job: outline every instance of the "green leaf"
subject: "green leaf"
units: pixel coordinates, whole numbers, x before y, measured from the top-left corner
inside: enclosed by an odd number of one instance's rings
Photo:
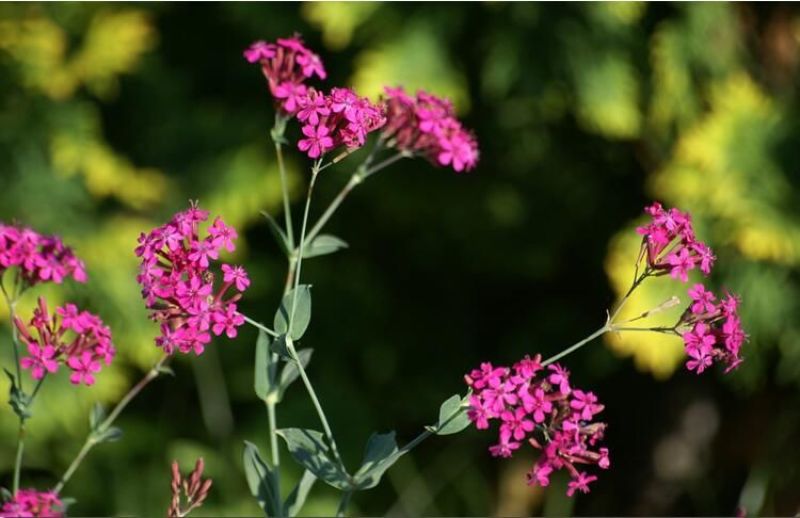
[[[93,431],[97,430],[98,426],[103,422],[106,416],[106,413],[103,405],[98,402],[93,405],[90,414],[90,430]]]
[[[70,497],[66,497],[64,498],[60,498],[62,504],[53,506],[53,510],[66,515],[67,512],[70,506],[74,505],[78,501],[74,498]]]
[[[94,435],[94,439],[97,443],[108,442],[113,442],[117,441],[122,438],[123,434],[122,428],[114,427],[110,427],[102,431],[96,431]]]
[[[257,396],[262,400],[266,401],[273,389],[274,385],[271,374],[271,360],[272,356],[270,352],[270,340],[267,334],[263,330],[259,330],[256,344],[254,370],[254,389]]]
[[[270,214],[265,211],[260,212],[264,216],[268,223],[271,231],[283,253],[289,255],[291,248],[289,245],[288,238],[280,226]]]
[[[7,502],[13,499],[13,495],[8,489],[4,487],[0,487],[0,497],[2,497],[2,501]]]
[[[285,365],[281,373],[278,391],[279,390],[278,400],[281,401],[286,390],[299,376],[299,370],[296,363],[293,361],[289,361]],[[304,348],[296,351],[298,357],[302,366],[305,369],[309,363],[313,353],[313,348]]]
[[[395,437],[395,431],[384,434],[373,434],[368,441],[362,465],[354,477],[358,489],[369,489],[378,485],[384,472],[396,462],[403,455],[399,452]]]
[[[173,369],[168,366],[164,365],[159,365],[156,371],[160,374],[168,375],[174,377],[175,377],[175,373],[174,373]]]
[[[274,492],[275,484],[275,476],[270,467],[261,458],[258,448],[253,444],[248,441],[244,441],[245,449],[243,455],[243,461],[247,482],[251,493],[257,500],[260,506],[267,516],[277,516],[282,513],[279,513],[278,500],[275,496]]]
[[[284,439],[293,458],[302,466],[313,473],[317,477],[332,486],[342,490],[351,489],[349,477],[338,464],[331,459],[329,454],[330,449],[324,440],[323,434],[317,431],[297,428],[287,428],[276,431]]]
[[[275,338],[270,347],[270,349],[273,353],[277,354],[282,358],[289,361],[292,361],[292,359],[288,349],[287,342],[288,337],[282,333],[281,335]]]
[[[293,490],[287,498],[284,504],[284,514],[289,517],[295,517],[300,511],[310,491],[317,479],[315,475],[310,470],[305,470],[300,480]]]
[[[335,253],[336,251],[349,247],[346,242],[335,236],[327,234],[317,235],[311,242],[305,244],[303,256],[304,259]]]
[[[294,341],[298,340],[302,337],[308,326],[311,318],[311,300],[310,285],[300,285],[297,289],[297,303],[292,302],[295,296],[295,290],[292,290],[285,295],[279,308],[274,317],[274,328],[277,333],[289,335]],[[293,303],[295,304],[294,320],[291,332],[289,332],[289,321],[291,317]]]
[[[18,387],[16,377],[4,367],[4,370],[10,381],[9,398],[9,403],[15,413],[21,420],[25,420],[32,415],[28,409],[30,399],[28,395]]]
[[[465,409],[468,399],[466,395],[463,399],[460,395],[456,394],[445,401],[441,406],[439,412],[439,418],[434,431],[437,435],[448,435],[458,433],[468,427],[470,422]]]

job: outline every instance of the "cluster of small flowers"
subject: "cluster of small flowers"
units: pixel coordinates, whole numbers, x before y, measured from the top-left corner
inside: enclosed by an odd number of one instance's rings
[[[257,41],[244,51],[244,58],[251,63],[259,63],[268,82],[270,91],[284,114],[293,115],[299,110],[298,99],[307,94],[307,86],[303,83],[315,75],[324,80],[327,76],[320,57],[305,47],[299,35],[288,38],[279,38],[276,43],[268,43],[264,41]]]
[[[383,133],[383,138],[399,149],[421,155],[436,165],[445,166],[449,165],[458,172],[471,170],[477,164],[479,152],[476,139],[471,133],[463,128],[459,120],[455,117],[452,105],[448,100],[439,98],[423,91],[418,91],[415,96],[408,95],[402,87],[393,88],[385,87],[385,100],[387,121]]]
[[[532,446],[541,451],[541,455],[528,475],[528,485],[549,486],[551,472],[566,468],[572,479],[568,485],[567,495],[572,496],[576,491],[589,492],[588,484],[597,479],[575,466],[597,464],[602,470],[610,467],[608,448],[593,449],[602,438],[607,425],[592,419],[604,409],[593,393],[570,388],[569,372],[558,364],[549,365],[546,370],[541,364],[541,356],[532,359],[528,356],[511,367],[495,367],[490,363],[485,363],[465,376],[466,383],[472,389],[468,416],[478,429],[487,429],[491,420],[500,420],[499,443],[489,448],[492,456],[509,457],[526,441]]]
[[[690,329],[682,334],[685,350],[690,359],[686,363],[687,368],[700,374],[716,360],[727,364],[726,373],[738,367],[743,361],[739,354],[742,345],[747,337],[743,330],[738,314],[739,298],[729,293],[717,303],[715,295],[701,284],[697,284],[688,290],[692,303],[681,318],[681,322],[690,325]]]
[[[19,267],[21,279],[29,285],[50,281],[60,284],[66,276],[72,276],[77,282],[86,282],[87,278],[83,262],[78,259],[70,248],[64,245],[62,241],[56,236],[44,236],[29,228],[22,227],[0,223],[0,276],[7,269],[13,267]]]
[[[238,327],[244,323],[244,318],[237,310],[236,302],[251,283],[243,267],[221,264],[222,282],[215,294],[214,286],[220,275],[211,271],[211,261],[218,259],[221,248],[231,252],[235,250],[234,242],[239,234],[217,217],[208,229],[208,237],[200,239],[199,224],[208,220],[208,213],[193,204],[188,210],[178,213],[168,223],[140,236],[135,252],[142,260],[138,281],[142,287],[142,294],[148,308],[152,309],[151,318],[161,324],[161,334],[155,341],[168,355],[176,351],[200,355],[211,339],[209,331],[218,336],[224,333],[230,338],[236,337]],[[232,286],[239,292],[224,301],[223,298]]]
[[[210,478],[204,479],[202,478],[205,465],[203,458],[199,458],[196,462],[195,467],[191,473],[185,478],[181,475],[178,462],[174,460],[171,467],[172,475],[171,485],[172,495],[171,502],[167,512],[167,518],[181,518],[186,516],[193,510],[202,506],[208,495],[213,482]]]
[[[29,324],[25,324],[19,317],[15,317],[15,325],[19,332],[20,338],[27,346],[29,356],[22,358],[20,362],[22,367],[31,370],[32,377],[38,380],[44,378],[45,372],[52,373],[57,371],[60,363],[64,363],[73,371],[69,380],[74,384],[94,385],[95,379],[94,374],[101,370],[101,361],[109,366],[116,352],[112,342],[110,330],[99,317],[86,311],[79,311],[75,305],[69,303],[56,309],[55,314],[50,316],[45,298],[40,297]],[[36,338],[33,333],[35,329]]]
[[[51,491],[40,492],[34,489],[20,489],[16,493],[9,501],[5,502],[0,510],[0,518],[58,518],[64,516],[63,509],[63,504],[56,493]]]
[[[298,95],[296,104],[297,108],[296,117],[303,124],[301,130],[305,138],[298,141],[298,148],[313,159],[317,159],[330,150],[342,145],[350,149],[354,149],[363,146],[369,133],[382,127],[387,121],[380,106],[373,105],[367,98],[360,97],[348,88],[333,88],[329,94],[325,95],[309,87],[304,95]]]
[[[698,267],[704,274],[708,275],[716,258],[709,247],[696,239],[692,225],[690,215],[675,208],[665,210],[660,203],[655,202],[650,206],[645,208],[645,212],[652,217],[651,223],[638,228],[637,232],[643,236],[643,247],[646,247],[646,257],[649,268],[663,272],[669,271],[671,276],[684,282],[688,282],[688,272]]]

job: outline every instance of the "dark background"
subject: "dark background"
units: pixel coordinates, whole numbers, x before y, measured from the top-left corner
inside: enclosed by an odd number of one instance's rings
[[[743,505],[749,514],[787,515],[799,512],[800,374],[798,160],[798,63],[800,16],[793,6],[777,4],[503,4],[2,4],[0,13],[0,217],[63,236],[89,264],[90,284],[41,288],[27,296],[22,312],[43,292],[53,301],[71,299],[100,314],[113,328],[119,356],[93,389],[73,388],[62,378],[46,383],[30,427],[23,486],[50,487],[75,455],[87,431],[86,415],[93,401],[115,402],[158,356],[135,281],[134,239],[195,199],[239,229],[242,239],[233,260],[243,262],[254,281],[240,308],[251,317],[270,322],[282,289],[286,265],[258,210],[280,215],[280,186],[269,136],[274,111],[262,77],[240,54],[252,40],[280,38],[298,30],[324,60],[331,85],[350,85],[371,96],[396,83],[449,96],[480,141],[481,161],[475,172],[458,175],[418,160],[401,162],[356,189],[326,229],[349,242],[348,250],[305,262],[302,280],[313,284],[313,320],[303,344],[316,350],[309,370],[346,459],[355,468],[370,432],[394,429],[404,444],[434,420],[440,402],[465,388],[461,377],[482,360],[509,365],[525,354],[553,354],[598,328],[630,276],[636,249],[633,226],[652,198],[692,211],[700,235],[720,256],[711,284],[730,287],[743,296],[742,317],[750,336],[742,369],[724,377],[718,369],[698,377],[683,370],[680,343],[642,335],[596,343],[565,359],[576,385],[595,391],[604,403],[613,468],[601,474],[590,495],[567,500],[561,478],[547,492],[525,486],[524,475],[535,458],[492,459],[486,450],[495,437],[470,429],[456,436],[430,439],[391,469],[379,488],[354,495],[353,514],[500,515],[729,515]],[[169,462],[178,458],[185,470],[202,454],[215,483],[208,504],[195,515],[257,515],[240,466],[244,438],[268,450],[266,411],[251,390],[254,331],[245,329],[236,340],[218,339],[202,357],[175,360],[176,377],[157,380],[120,418],[124,440],[96,448],[63,492],[78,499],[73,514],[162,514],[169,503]],[[279,426],[319,427],[312,408],[298,383],[278,409]],[[0,482],[10,485],[17,420],[5,405],[0,418]],[[358,155],[323,173],[312,209],[313,219],[346,181]],[[310,163],[289,147],[295,221],[299,218]],[[331,514],[339,495],[318,483],[303,513]],[[642,311],[685,288],[667,281],[639,301]],[[10,347],[2,347],[4,365],[11,360]]]

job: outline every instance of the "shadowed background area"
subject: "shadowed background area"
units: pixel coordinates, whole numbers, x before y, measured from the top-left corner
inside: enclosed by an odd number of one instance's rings
[[[452,97],[460,116],[479,138],[482,162],[468,175],[437,169],[422,160],[403,161],[357,188],[327,228],[350,248],[303,264],[303,281],[313,284],[314,315],[302,345],[316,349],[309,369],[347,462],[355,467],[370,432],[395,429],[402,444],[435,420],[439,403],[464,388],[462,375],[482,361],[510,364],[525,354],[552,354],[597,329],[631,277],[643,207],[654,198],[692,212],[698,234],[720,258],[710,284],[742,294],[742,320],[750,336],[742,368],[724,377],[719,369],[698,376],[685,372],[680,339],[645,335],[608,337],[567,358],[575,384],[596,392],[604,404],[613,469],[602,473],[589,495],[566,499],[564,479],[556,479],[547,491],[524,485],[533,452],[505,460],[489,457],[494,434],[474,431],[429,440],[393,467],[379,487],[354,495],[352,513],[370,515],[729,515],[742,505],[750,515],[790,515],[800,507],[800,311],[800,198],[799,107],[800,11],[783,4],[387,4],[330,2],[302,4],[2,4],[0,12],[0,218],[61,235],[88,264],[89,284],[39,288],[20,304],[27,316],[37,294],[76,302],[100,315],[112,328],[119,355],[93,388],[73,388],[62,375],[44,385],[29,430],[23,486],[50,487],[73,458],[87,433],[89,408],[96,400],[112,405],[159,355],[135,279],[135,238],[195,200],[239,230],[241,238],[233,261],[244,263],[254,281],[240,307],[250,317],[270,322],[284,285],[285,263],[259,210],[281,216],[280,184],[269,134],[274,111],[261,72],[241,57],[250,42],[300,32],[325,61],[330,85],[347,85],[375,98],[386,83]],[[244,327],[237,340],[217,339],[200,358],[177,357],[174,376],[157,380],[122,415],[123,440],[96,448],[65,489],[78,515],[160,515],[169,506],[169,463],[177,458],[186,471],[202,455],[215,485],[199,515],[259,515],[240,466],[245,438],[267,450],[267,413],[252,391],[255,331]],[[298,383],[279,406],[279,426],[319,427],[313,409]],[[0,484],[10,486],[17,420],[5,403],[0,410]],[[348,160],[322,174],[311,215],[317,215],[349,177]],[[655,282],[630,303],[632,315],[686,291],[678,282]],[[288,163],[297,220],[311,164],[289,146]],[[337,492],[319,483],[303,514],[331,514],[337,505]],[[3,308],[0,362],[12,365],[7,315]]]

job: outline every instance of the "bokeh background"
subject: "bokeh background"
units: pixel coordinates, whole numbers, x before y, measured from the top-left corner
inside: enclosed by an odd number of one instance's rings
[[[395,466],[377,489],[355,495],[353,513],[403,515],[727,515],[742,505],[749,514],[791,515],[800,508],[800,278],[800,95],[800,13],[794,5],[713,3],[475,4],[331,3],[294,4],[0,4],[0,220],[15,220],[64,237],[87,262],[91,283],[36,290],[55,301],[71,299],[97,312],[112,325],[120,356],[95,387],[75,389],[63,378],[45,384],[30,428],[24,486],[50,487],[81,446],[93,401],[113,404],[156,358],[155,326],[148,321],[134,280],[136,235],[162,222],[194,198],[241,230],[242,238],[234,259],[246,265],[254,282],[241,308],[249,315],[269,322],[280,297],[286,266],[258,210],[280,214],[280,186],[268,133],[274,112],[263,79],[240,55],[249,42],[299,32],[324,58],[331,85],[350,85],[374,97],[386,83],[448,95],[481,142],[481,163],[473,173],[457,175],[419,160],[402,162],[358,188],[328,227],[351,245],[341,253],[307,261],[302,274],[314,287],[314,316],[303,345],[316,348],[310,369],[345,456],[354,466],[371,431],[395,429],[404,443],[433,421],[441,401],[464,388],[461,376],[483,359],[507,364],[527,353],[552,354],[602,325],[606,311],[629,281],[638,243],[633,228],[652,198],[692,211],[700,234],[720,256],[711,284],[741,293],[743,321],[750,335],[744,366],[727,377],[716,371],[698,377],[683,370],[680,340],[641,335],[599,341],[567,359],[577,383],[597,392],[605,403],[613,462],[587,496],[566,500],[562,478],[548,492],[526,487],[523,477],[534,457],[494,460],[486,452],[494,437],[474,430],[429,440]],[[162,515],[169,501],[169,462],[178,458],[187,469],[202,454],[215,483],[209,502],[197,515],[257,515],[240,466],[244,438],[267,448],[266,413],[251,389],[255,333],[249,328],[236,340],[218,340],[201,358],[177,358],[176,377],[159,379],[122,415],[123,441],[96,448],[63,492],[78,499],[72,513]],[[298,384],[279,408],[279,425],[317,427],[315,413]],[[0,410],[0,483],[10,484],[16,419],[5,403]],[[313,210],[317,214],[349,176],[348,161],[324,173]],[[647,286],[630,307],[643,310],[685,289],[672,281]],[[294,210],[300,209],[309,163],[290,150],[289,162]],[[312,515],[333,513],[338,494],[319,483],[303,512]],[[9,339],[4,338],[0,361],[10,362]]]

